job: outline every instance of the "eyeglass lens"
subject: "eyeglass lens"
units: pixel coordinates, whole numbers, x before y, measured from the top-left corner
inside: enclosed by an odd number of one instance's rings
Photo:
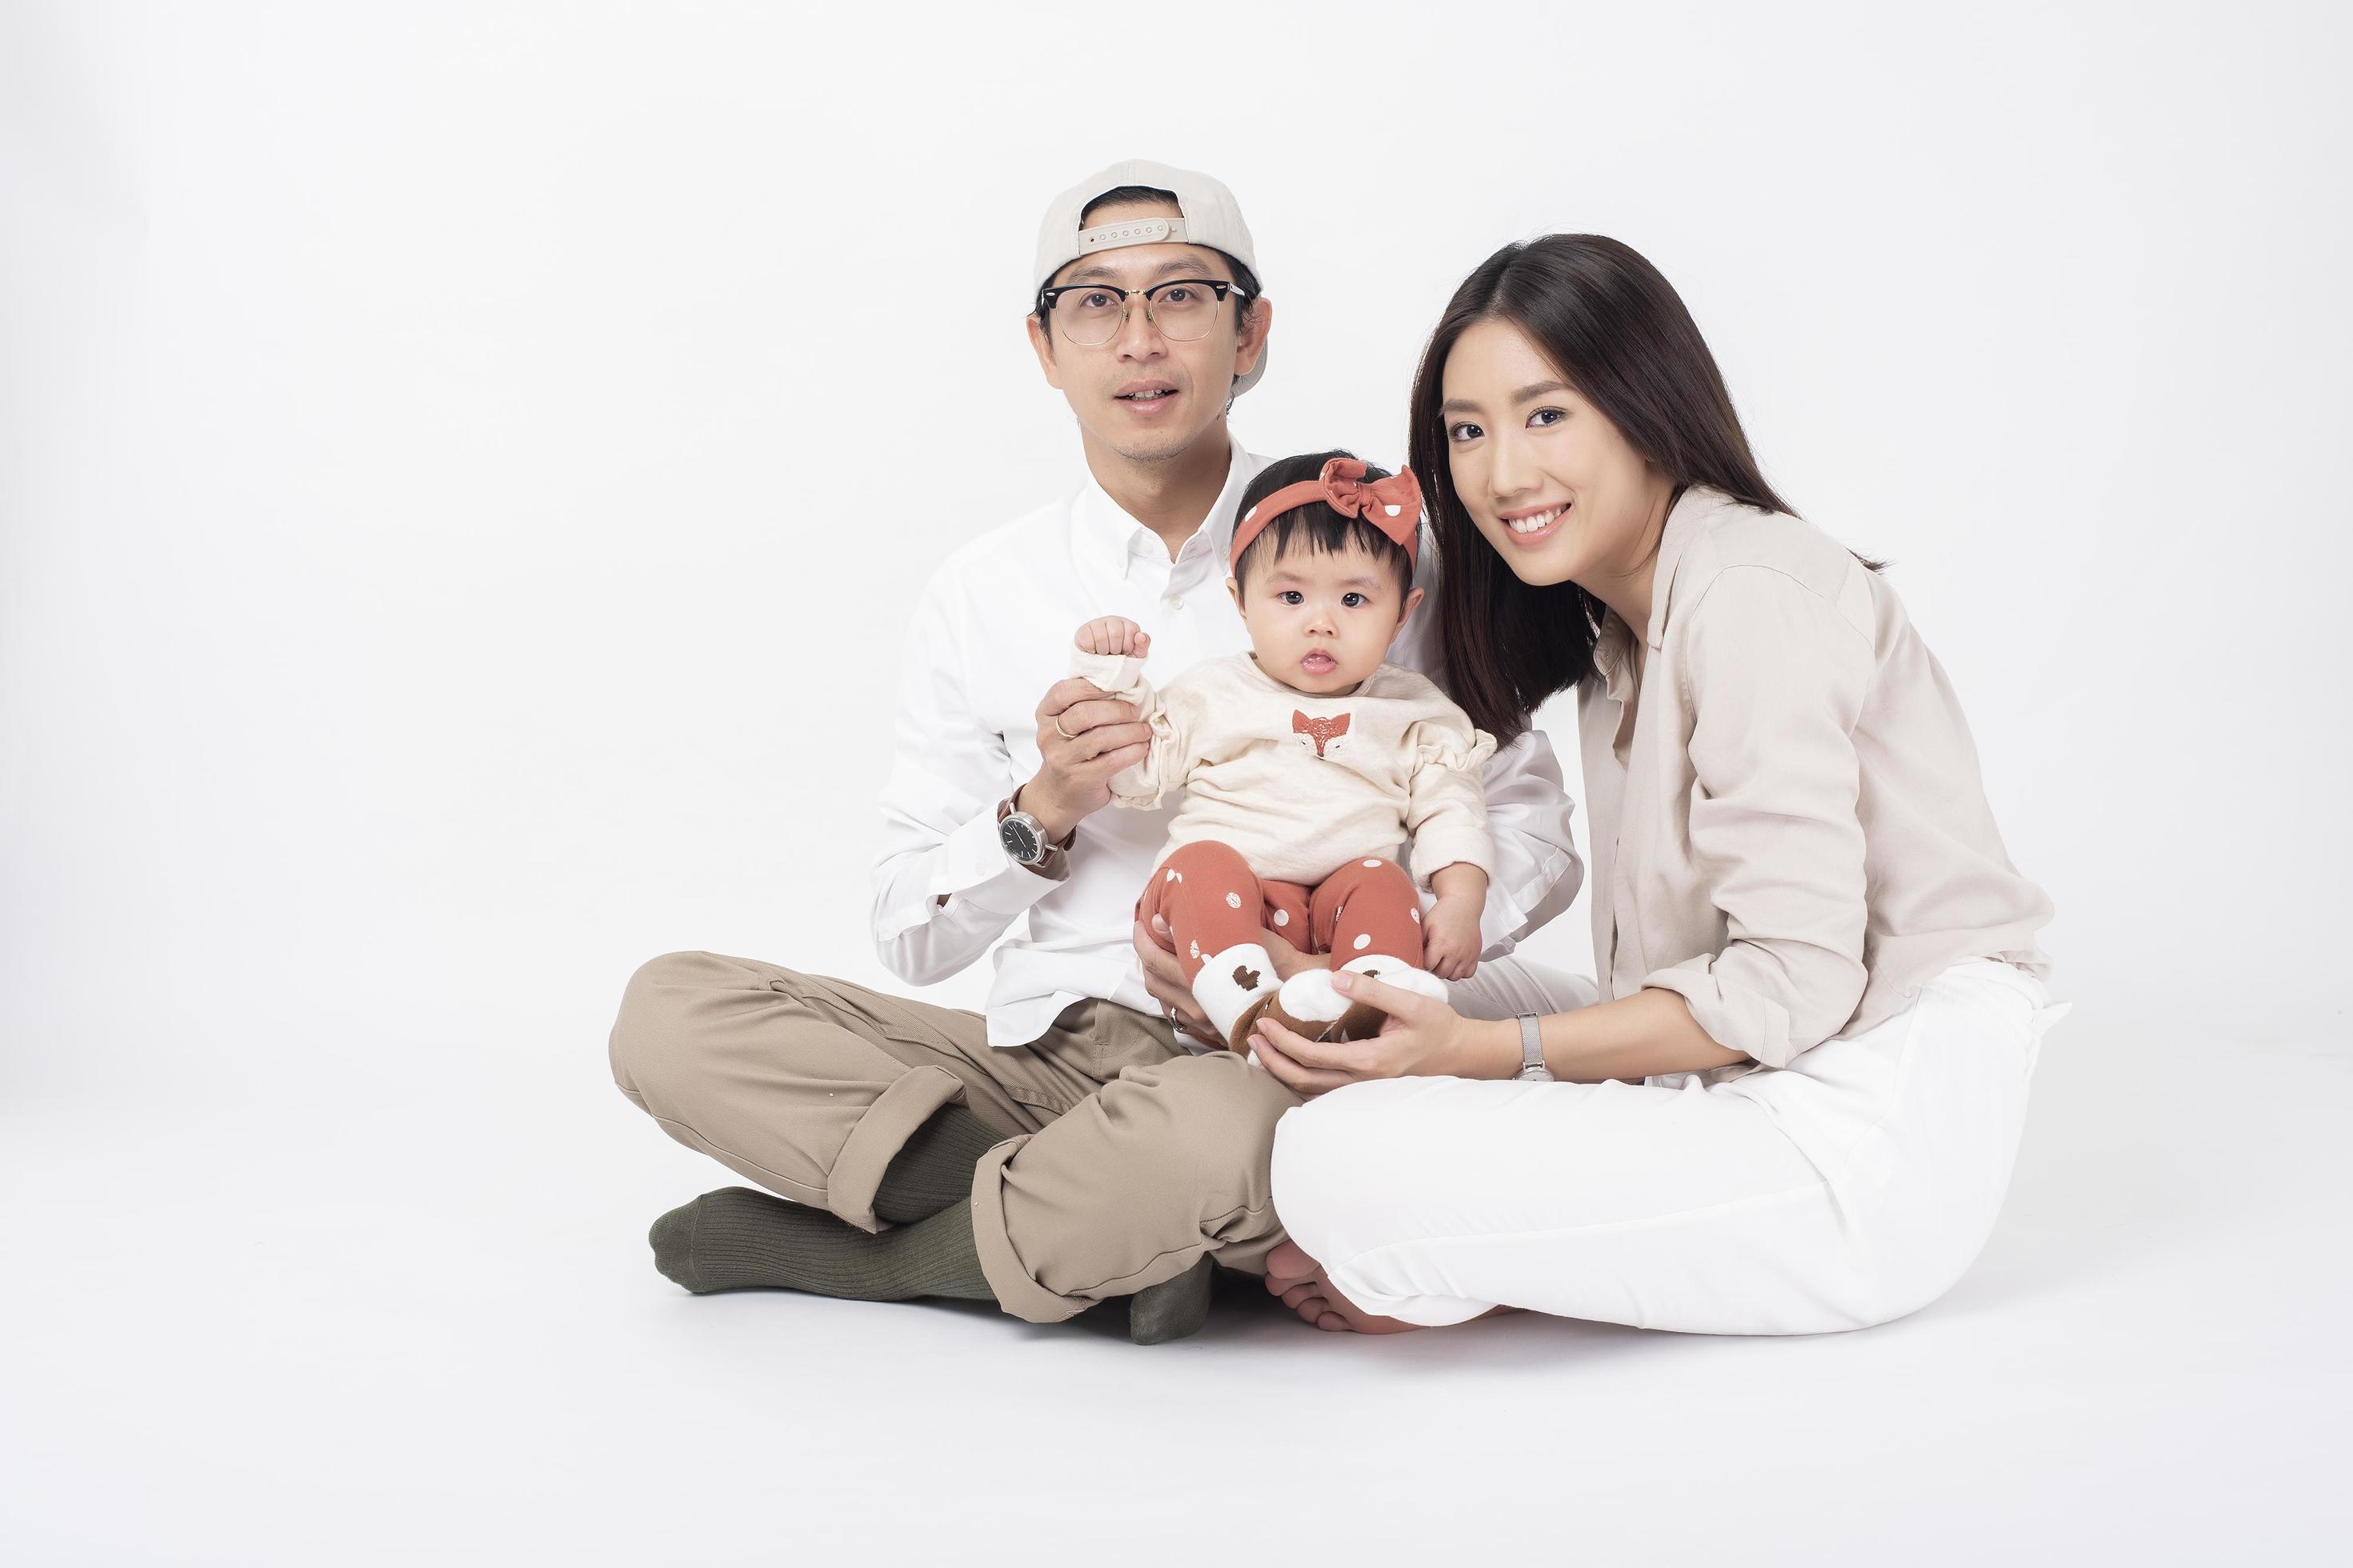
[[[1054,305],[1053,316],[1069,341],[1082,346],[1098,346],[1109,342],[1119,330],[1127,308],[1141,308],[1145,300],[1124,300],[1111,289],[1076,289],[1060,294]],[[1198,282],[1179,280],[1162,284],[1146,292],[1152,321],[1165,336],[1176,341],[1194,341],[1207,334],[1215,321],[1219,303],[1217,291]]]

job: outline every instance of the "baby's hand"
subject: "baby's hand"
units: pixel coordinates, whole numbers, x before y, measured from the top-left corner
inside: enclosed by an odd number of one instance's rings
[[[1079,650],[1090,654],[1143,658],[1147,653],[1150,637],[1135,623],[1124,617],[1107,616],[1092,620],[1079,628],[1074,640]]]
[[[1482,900],[1441,896],[1424,914],[1422,924],[1425,968],[1433,974],[1449,981],[1466,979],[1474,973],[1481,950]]]

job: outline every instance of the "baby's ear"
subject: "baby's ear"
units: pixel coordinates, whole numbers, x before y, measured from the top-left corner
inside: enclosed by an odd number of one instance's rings
[[[1400,629],[1424,599],[1425,590],[1418,587],[1410,590],[1404,601],[1398,618],[1398,626]]]
[[[1238,579],[1230,574],[1226,580],[1227,588],[1238,611],[1244,607],[1243,596]]]

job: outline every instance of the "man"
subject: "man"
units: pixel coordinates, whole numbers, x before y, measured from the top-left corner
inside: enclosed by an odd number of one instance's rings
[[[617,1083],[671,1134],[766,1190],[723,1189],[660,1217],[650,1235],[659,1269],[692,1291],[776,1286],[870,1300],[933,1295],[991,1300],[1029,1321],[1057,1321],[1110,1296],[1131,1295],[1130,1333],[1144,1343],[1193,1331],[1206,1313],[1211,1260],[1254,1273],[1282,1237],[1267,1187],[1271,1123],[1298,1100],[1260,1068],[1217,1049],[1171,955],[1133,922],[1134,901],[1163,846],[1168,812],[1104,811],[1110,777],[1139,758],[1149,732],[1133,708],[1065,675],[1074,629],[1089,617],[1122,614],[1151,631],[1155,678],[1248,645],[1223,584],[1237,500],[1260,465],[1228,433],[1229,403],[1263,375],[1273,307],[1261,293],[1251,237],[1227,187],[1189,171],[1134,161],[1113,165],[1055,200],[1041,227],[1029,336],[1041,369],[1077,417],[1089,479],[1075,495],[974,540],[939,566],[916,608],[906,650],[871,921],[882,960],[911,984],[931,984],[997,949],[998,968],[984,1017],[759,963],[694,952],[656,958],[631,979],[611,1041]],[[1581,879],[1556,760],[1533,735],[1500,754],[1485,775],[1498,862],[1483,925],[1485,962],[1453,994],[1469,1016],[1558,1011],[1591,998],[1586,983],[1505,957],[1517,939],[1568,906]],[[1434,640],[1409,629],[1395,657],[1427,670]],[[1286,973],[1299,958],[1271,931],[1268,942]]]

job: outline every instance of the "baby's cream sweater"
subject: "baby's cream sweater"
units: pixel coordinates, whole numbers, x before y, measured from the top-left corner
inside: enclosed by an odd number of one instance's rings
[[[1169,849],[1208,839],[1235,847],[1261,878],[1313,886],[1354,858],[1392,857],[1410,838],[1412,875],[1424,889],[1436,871],[1461,861],[1494,874],[1482,773],[1496,744],[1427,677],[1383,663],[1348,696],[1317,696],[1294,690],[1268,676],[1249,653],[1201,662],[1156,692],[1143,678],[1140,658],[1076,653],[1073,673],[1138,706],[1153,731],[1150,755],[1110,782],[1115,804],[1146,809],[1179,787],[1186,793],[1170,827]]]

